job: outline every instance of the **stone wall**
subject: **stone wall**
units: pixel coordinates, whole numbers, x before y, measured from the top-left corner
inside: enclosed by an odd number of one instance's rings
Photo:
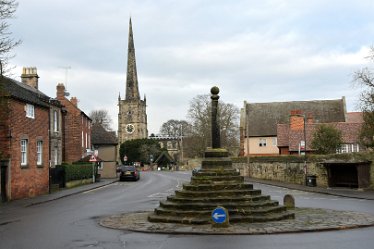
[[[306,170],[304,166],[304,158],[296,156],[289,156],[285,157],[281,156],[271,157],[251,157],[250,160],[249,166],[248,166],[246,157],[238,158],[233,158],[233,167],[239,169],[239,170],[243,176],[250,176],[254,178],[285,182],[299,184],[305,184],[305,169],[308,175],[316,175],[317,186],[324,187],[328,187],[327,171],[323,164],[324,161],[334,160],[346,162],[350,162],[369,161],[374,162],[374,153],[356,153],[354,154],[322,156],[308,156],[306,163]],[[370,188],[374,189],[374,163],[371,164],[370,181],[371,183]]]

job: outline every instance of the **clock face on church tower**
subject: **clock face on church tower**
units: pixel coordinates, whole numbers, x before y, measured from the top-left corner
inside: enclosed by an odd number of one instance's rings
[[[134,125],[130,124],[127,124],[126,127],[126,132],[130,134],[134,132],[135,130],[135,129]]]

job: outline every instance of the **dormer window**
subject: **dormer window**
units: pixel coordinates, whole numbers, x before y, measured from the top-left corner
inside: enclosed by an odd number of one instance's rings
[[[266,139],[264,138],[260,138],[259,141],[259,147],[266,147]]]
[[[28,104],[27,103],[25,108],[26,110],[26,117],[34,119],[35,118],[35,114],[34,105]]]

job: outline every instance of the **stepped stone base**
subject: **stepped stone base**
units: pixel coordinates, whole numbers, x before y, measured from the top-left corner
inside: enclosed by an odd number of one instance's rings
[[[197,172],[193,173],[190,183],[183,185],[183,189],[175,191],[175,194],[168,197],[167,200],[160,202],[160,206],[152,213],[148,217],[148,221],[153,222],[178,223],[187,224],[207,224],[211,222],[211,212],[218,206],[224,207],[228,210],[231,223],[242,222],[263,222],[276,221],[294,218],[294,213],[289,211],[277,202],[270,199],[270,196],[261,195],[261,190],[254,190],[252,184],[244,183],[244,179],[236,170],[232,168],[232,162],[228,155],[227,149],[207,149],[205,153],[205,158],[202,163],[202,168]]]

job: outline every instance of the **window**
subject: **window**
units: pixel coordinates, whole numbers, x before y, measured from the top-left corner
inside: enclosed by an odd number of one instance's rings
[[[31,118],[35,119],[33,118],[35,118],[35,113],[34,106],[30,104],[26,104],[26,117]]]
[[[359,152],[359,144],[351,144],[351,152]]]
[[[43,143],[42,141],[37,141],[37,165],[42,165],[43,159],[42,161]]]
[[[273,137],[272,140],[272,144],[273,146],[277,146],[277,137]]]
[[[59,124],[58,120],[59,122],[58,116],[58,112],[55,110],[54,109],[53,116],[53,128],[54,132],[58,132],[59,130],[59,125],[57,124]]]
[[[82,148],[84,148],[84,134],[82,130]]]
[[[28,149],[28,140],[26,139],[22,139],[21,142],[21,164],[22,166],[26,166],[27,165],[28,157],[27,159],[28,155],[27,151]]]
[[[359,144],[342,144],[340,148],[341,149],[337,149],[337,153],[341,154],[342,153],[346,153],[359,152]]]
[[[55,147],[54,154],[54,164],[55,166],[58,165],[58,147]]]
[[[266,139],[264,138],[260,138],[259,141],[259,147],[266,147]]]

